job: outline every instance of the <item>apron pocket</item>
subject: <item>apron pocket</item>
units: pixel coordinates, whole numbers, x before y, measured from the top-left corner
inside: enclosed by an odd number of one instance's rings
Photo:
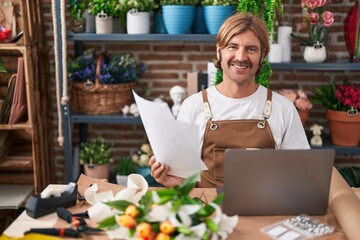
[[[214,168],[213,171],[214,175],[214,179],[218,180],[222,182],[224,181],[224,155],[225,149],[219,148],[213,148],[213,155],[212,159]]]

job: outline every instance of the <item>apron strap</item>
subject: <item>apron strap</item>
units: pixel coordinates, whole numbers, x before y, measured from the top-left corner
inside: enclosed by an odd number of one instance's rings
[[[202,91],[203,101],[205,116],[207,120],[211,121],[212,117],[213,118],[208,100],[207,92],[204,88]]]
[[[270,117],[271,111],[272,101],[271,103],[272,97],[272,91],[269,89],[267,89],[267,99],[264,110],[263,114],[264,120],[268,119]]]

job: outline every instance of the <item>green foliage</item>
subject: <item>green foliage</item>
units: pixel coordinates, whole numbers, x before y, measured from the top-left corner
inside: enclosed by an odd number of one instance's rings
[[[103,138],[100,137],[84,143],[81,143],[80,158],[80,163],[83,164],[91,164],[100,165],[107,164],[113,161],[112,156],[113,153],[111,149],[111,145],[105,142]]]
[[[237,10],[239,12],[249,12],[261,17],[265,22],[269,33],[269,36],[272,36],[272,40],[276,40],[275,31],[275,24],[276,20],[282,18],[283,11],[283,7],[282,0],[266,0],[262,1],[246,0],[241,0],[238,5]]]
[[[87,0],[86,1],[82,0],[69,0],[69,4],[70,14],[73,19],[80,19],[87,8],[89,1]]]
[[[206,6],[236,6],[239,2],[239,0],[204,0],[200,1],[201,3],[201,5]]]
[[[116,0],[90,0],[89,3],[89,10],[91,14],[96,15],[100,13],[105,13],[109,16],[114,16],[116,12],[115,9],[117,4],[118,4]]]
[[[130,174],[135,173],[136,166],[137,164],[128,156],[124,156],[119,162],[117,168],[117,173],[120,175],[126,176]]]
[[[119,3],[116,8],[117,9],[126,13],[130,10],[132,9],[136,9],[140,12],[149,12],[155,9],[157,6],[156,2],[153,0],[119,0]]]
[[[195,6],[197,4],[198,0],[160,0],[160,5],[193,5]]]
[[[271,77],[272,73],[272,69],[268,61],[264,59],[262,68],[260,72],[256,77],[255,82],[267,88],[270,86],[269,79]],[[215,77],[214,85],[216,85],[222,82],[223,74],[222,70],[218,69],[217,70]]]
[[[354,166],[346,166],[338,169],[343,178],[344,178],[349,185],[350,187],[354,187],[359,188],[360,186],[360,167]]]
[[[325,109],[336,110],[341,110],[340,104],[336,98],[336,85],[335,83],[331,83],[329,84],[324,84],[317,87],[313,90],[314,96],[312,99],[313,103],[320,103]]]
[[[0,58],[0,72],[5,73],[7,73],[7,71],[4,65],[4,62],[2,58]]]

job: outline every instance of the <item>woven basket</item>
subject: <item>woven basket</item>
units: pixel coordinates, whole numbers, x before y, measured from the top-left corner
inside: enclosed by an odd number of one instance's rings
[[[135,82],[120,84],[100,84],[99,78],[100,68],[102,56],[98,56],[97,62],[95,84],[89,86],[88,84],[84,83],[76,82],[72,82],[71,103],[73,112],[92,115],[110,114],[119,113],[125,105],[129,105],[134,102],[133,94],[131,90],[135,87],[136,83]]]

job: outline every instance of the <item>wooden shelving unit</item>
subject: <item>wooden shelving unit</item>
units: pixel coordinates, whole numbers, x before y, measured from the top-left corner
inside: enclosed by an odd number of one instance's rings
[[[51,124],[49,115],[50,111],[50,100],[47,91],[46,68],[47,60],[44,54],[46,45],[43,40],[41,18],[41,5],[39,0],[32,1],[22,0],[12,0],[13,5],[16,10],[20,20],[19,26],[22,26],[23,35],[16,43],[0,43],[0,57],[6,59],[5,68],[11,72],[16,72],[16,65],[18,57],[23,57],[24,61],[24,76],[25,82],[26,104],[27,110],[23,117],[15,124],[0,124],[0,131],[7,132],[7,136],[6,141],[10,142],[6,152],[0,160],[0,184],[33,184],[35,193],[42,191],[53,179],[52,138],[50,128]]]

